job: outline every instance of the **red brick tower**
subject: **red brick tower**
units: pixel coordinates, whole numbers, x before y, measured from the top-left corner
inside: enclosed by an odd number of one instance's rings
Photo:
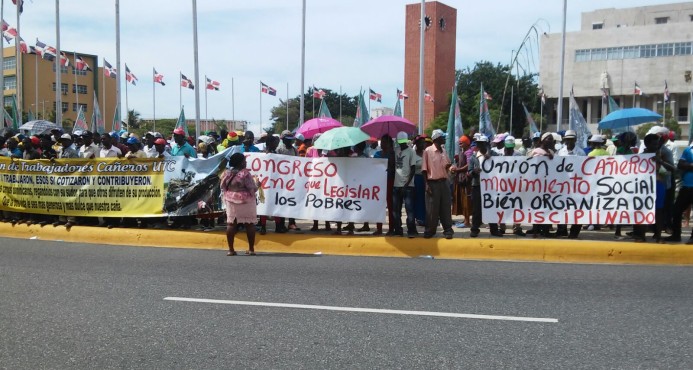
[[[426,27],[424,39],[424,90],[428,91],[434,98],[434,102],[424,101],[424,127],[428,126],[433,119],[441,112],[449,110],[448,96],[451,92],[454,84],[455,70],[456,35],[457,10],[453,8],[436,1],[425,3]],[[418,115],[419,103],[418,99],[419,89],[420,29],[421,3],[406,5],[404,89],[410,98],[404,101],[404,114],[406,118],[418,126],[419,122]]]

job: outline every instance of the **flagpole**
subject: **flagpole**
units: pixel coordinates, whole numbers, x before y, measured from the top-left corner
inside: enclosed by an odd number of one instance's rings
[[[342,85],[340,85],[340,89],[339,104],[339,121],[342,122]]]
[[[235,121],[235,112],[234,90],[234,78],[232,77],[231,91],[232,93],[232,108],[231,106],[232,114],[232,121]],[[235,122],[234,123],[234,128],[235,126]]]
[[[539,131],[542,132],[543,128],[543,107],[544,103],[540,101],[540,126]]]
[[[77,83],[76,56],[76,52],[73,52],[73,67],[74,81],[75,81],[74,85],[76,100],[77,108],[79,108],[79,93]],[[85,114],[86,116],[86,111]]]
[[[206,85],[207,83],[207,77],[205,74],[205,128],[207,127],[208,119],[208,90]]]
[[[369,91],[368,108],[368,112],[370,118],[371,106],[371,98],[370,94],[371,88],[369,85]]]
[[[299,126],[303,124],[304,120],[305,99],[304,94],[305,88],[304,84],[305,80],[305,35],[306,13],[306,0],[302,0],[302,30],[301,53],[301,72],[300,95],[299,122]]]
[[[179,111],[182,109],[182,84],[180,81],[181,79],[182,81],[182,72],[179,71]]]
[[[128,83],[126,79],[125,87],[125,91],[126,119],[125,121],[127,126],[127,130],[130,131],[129,122],[129,114],[128,95]],[[122,120],[122,115],[121,117],[121,122]]]
[[[262,84],[261,82],[261,87],[259,95],[260,97],[260,131],[262,131]]]
[[[287,99],[286,100],[286,130],[289,130],[289,84],[287,81],[286,95]]]
[[[116,22],[116,88],[116,114],[122,122],[121,97],[121,76],[122,72],[120,56],[120,15],[119,4],[120,0],[115,0]],[[126,95],[127,93],[127,84],[126,86]]]
[[[511,92],[510,111],[510,117],[509,132],[512,137],[513,130],[512,132],[513,120],[513,105],[514,89],[514,85],[511,85]]]
[[[198,49],[197,20],[197,0],[192,0],[193,14],[193,30],[194,52],[194,58],[195,80],[198,87],[195,91],[196,117],[196,138],[199,137],[200,125],[200,106],[199,85],[200,87],[199,78],[199,72]]]
[[[566,22],[567,4],[567,0],[564,0],[563,5],[563,18],[562,41],[561,47],[560,70],[559,95],[558,102],[558,115],[557,130],[561,127],[562,123],[563,109],[563,97],[564,75],[565,54],[566,32]]]
[[[17,121],[20,126],[23,122],[23,90],[22,67],[22,54],[20,48],[20,7],[22,4],[22,2],[18,0],[16,3],[16,12],[17,24],[16,28],[17,32],[17,36],[15,38],[16,60],[16,66],[17,70],[16,74],[17,88]],[[3,109],[4,107],[4,101],[3,102]]]
[[[153,131],[156,131],[156,102],[155,93],[156,85],[154,77],[155,73],[155,69],[153,66],[153,75],[152,79],[153,93]]]
[[[35,105],[37,110],[36,114],[36,118],[38,115],[38,82],[39,78],[38,71],[38,55],[34,53],[35,63]],[[2,65],[2,62],[0,62],[0,65]],[[0,86],[4,86],[1,83]],[[43,116],[42,119],[46,119]]]
[[[60,32],[59,27],[60,23],[59,16],[59,0],[56,0],[55,4],[56,8],[56,48],[57,54],[55,59],[56,71],[56,109],[55,107],[56,115],[56,122],[55,122],[58,126],[62,127],[62,99],[61,97],[62,93],[60,55],[61,55],[60,48]]]
[[[419,54],[420,52],[419,65],[419,92],[418,101],[419,109],[418,113],[419,123],[419,133],[423,133],[424,109],[424,58],[425,26],[425,0],[422,0],[421,2],[420,35],[420,47]]]
[[[634,83],[633,98],[633,107],[635,107],[636,99],[636,89],[635,89],[637,85],[637,83]]]

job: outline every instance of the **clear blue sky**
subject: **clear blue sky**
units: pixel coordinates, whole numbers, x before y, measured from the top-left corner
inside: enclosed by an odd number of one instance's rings
[[[249,120],[256,131],[260,120],[260,80],[277,89],[279,97],[285,100],[288,82],[290,98],[300,94],[301,0],[260,0],[246,1],[198,0],[198,27],[200,80],[205,74],[221,83],[221,91],[208,91],[208,115],[210,119],[231,119],[231,82],[233,77],[235,94],[235,119]],[[306,51],[306,87],[314,85],[356,95],[361,86],[369,86],[383,94],[383,105],[392,107],[395,103],[395,89],[403,87],[404,27],[405,5],[417,1],[373,0],[307,0]],[[121,0],[121,59],[141,81],[137,86],[128,88],[130,109],[138,110],[144,119],[152,117],[152,66],[165,76],[166,87],[157,87],[157,117],[177,117],[179,101],[179,70],[193,79],[192,0]],[[507,63],[530,26],[538,20],[543,32],[561,32],[562,0],[497,0],[490,2],[442,1],[458,10],[457,51],[456,68],[463,68],[481,60]],[[115,0],[81,0],[60,2],[61,49],[99,55],[115,65]],[[37,37],[43,42],[55,46],[55,0],[27,0],[22,18],[20,34],[31,45]],[[670,3],[675,1],[647,0],[569,0],[568,5],[568,31],[579,30],[581,12],[613,7],[617,8]],[[270,108],[280,102],[277,98],[262,94],[262,120],[265,125],[269,122]],[[182,91],[187,118],[195,118],[193,91]],[[16,14],[11,0],[5,0],[5,21],[16,27]],[[201,89],[201,119],[205,117],[205,91]],[[534,63],[537,70],[539,59],[534,49]]]

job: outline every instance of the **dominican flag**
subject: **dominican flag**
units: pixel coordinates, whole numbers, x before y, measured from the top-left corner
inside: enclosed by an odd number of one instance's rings
[[[211,90],[219,91],[220,87],[220,82],[212,80],[207,77],[206,78],[206,89]]]
[[[162,85],[163,86],[165,86],[165,84],[163,81],[164,76],[156,71],[156,69],[153,69],[153,81]]]
[[[403,100],[408,99],[408,94],[406,94],[402,91],[398,89],[397,90],[397,95],[399,100]]]
[[[192,90],[195,88],[193,82],[184,75],[182,73],[180,74],[181,78],[181,86],[184,87],[188,88]]]
[[[424,100],[430,102],[434,102],[434,100],[433,96],[428,93],[428,91],[425,91],[424,98]]]
[[[37,38],[36,47],[36,48],[41,50],[41,54],[42,58],[50,61],[54,61],[57,55],[57,51],[54,47],[46,45],[47,44],[41,43]]]
[[[3,21],[2,27],[3,31],[3,35],[6,40],[8,43],[13,39],[15,39],[18,35],[18,33],[16,29],[12,27],[10,27],[7,23]]]
[[[322,89],[317,89],[314,85],[313,88],[313,98],[323,99],[326,94]]]
[[[111,78],[116,78],[117,76],[117,72],[116,68],[112,67],[111,64],[104,59],[104,68],[103,66],[104,75]]]
[[[64,52],[61,52],[60,61],[60,65],[66,67],[70,66],[70,62],[67,56]]]
[[[261,92],[264,93],[274,96],[276,96],[276,89],[273,88],[261,82]]]
[[[377,93],[371,89],[369,89],[369,96],[370,100],[374,100],[378,102],[381,102],[382,96],[381,94]]]
[[[18,6],[19,11],[20,15],[23,11],[23,0],[12,0],[13,4]]]
[[[638,85],[636,81],[634,84],[634,95],[640,95],[640,96],[644,95],[642,90],[639,85]]]
[[[26,54],[35,54],[35,52],[32,52],[33,47],[29,47],[24,40],[20,37],[18,38],[20,45],[20,49],[21,53]]]
[[[665,80],[664,98],[664,102],[667,103],[670,101],[670,93],[669,93],[667,81]]]
[[[130,71],[127,65],[128,64],[125,64],[126,80],[126,81],[132,83],[130,84],[136,85],[136,83],[138,80],[136,76]]]
[[[92,70],[88,64],[79,56],[75,56],[75,68],[80,71],[90,71]]]

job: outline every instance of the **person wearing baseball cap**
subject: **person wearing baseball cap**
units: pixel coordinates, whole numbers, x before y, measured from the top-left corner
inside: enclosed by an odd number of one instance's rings
[[[408,146],[409,140],[407,132],[398,132],[396,138],[400,151],[395,153],[395,173],[393,187],[393,198],[392,203],[393,223],[392,227],[395,235],[403,236],[404,232],[402,222],[402,206],[404,205],[406,212],[406,217],[407,237],[412,238],[418,236],[415,220],[414,209],[414,174],[415,176],[416,155],[413,149]]]
[[[278,146],[276,150],[277,154],[287,155],[292,156],[298,156],[298,150],[294,146],[294,137],[290,130],[283,130],[280,136],[281,141]]]
[[[434,144],[423,151],[422,173],[425,180],[426,188],[427,210],[426,229],[424,233],[424,238],[431,238],[436,234],[437,226],[440,221],[446,239],[452,239],[454,232],[452,228],[451,205],[451,198],[450,187],[448,181],[448,173],[451,169],[452,165],[443,147],[446,135],[442,130],[438,129],[432,131],[431,138]]]
[[[609,155],[608,151],[604,148],[605,142],[605,137],[599,134],[594,134],[589,138],[588,143],[592,149],[587,156],[593,157],[600,156],[607,156]]]
[[[477,152],[471,156],[469,164],[468,173],[471,180],[471,196],[472,206],[471,229],[470,237],[476,237],[479,235],[482,222],[482,212],[481,183],[480,179],[481,169],[481,161],[489,159],[493,156],[498,155],[490,150],[488,137],[484,135],[479,135],[475,141],[477,148]],[[500,231],[497,223],[489,223],[489,229],[492,236],[502,237],[503,235]]]
[[[174,143],[171,147],[171,156],[183,156],[186,158],[196,158],[197,154],[195,150],[189,143],[186,139],[184,129],[178,126],[173,132],[173,137]]]
[[[555,147],[555,140],[554,136],[552,132],[547,132],[542,134],[540,140],[540,146],[532,150],[531,157],[546,157],[549,159],[553,159]],[[534,224],[533,227],[526,233],[531,233],[535,238],[539,236],[546,237],[554,237],[556,234],[551,234],[550,229],[551,225],[545,224]]]
[[[586,155],[584,151],[576,147],[577,132],[573,130],[567,130],[563,137],[563,146],[557,153],[558,156],[584,156]],[[575,239],[578,238],[582,225],[571,225],[570,231],[568,233],[568,228],[565,224],[557,225],[557,230],[556,237],[567,237],[571,239]]]
[[[67,158],[79,158],[79,154],[75,148],[73,144],[73,138],[69,133],[65,133],[61,135],[59,140],[62,146],[62,148],[59,153],[58,158],[62,159]]]

